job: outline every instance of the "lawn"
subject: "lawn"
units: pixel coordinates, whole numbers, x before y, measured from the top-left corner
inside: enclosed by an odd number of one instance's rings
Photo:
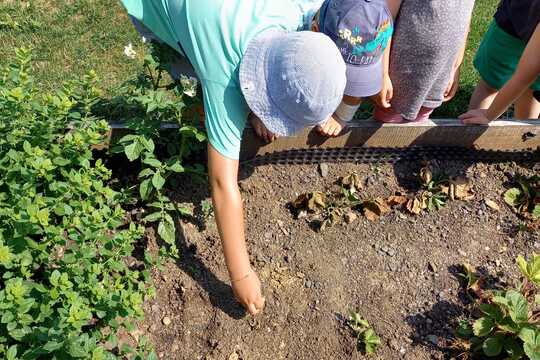
[[[58,83],[65,79],[78,76],[94,69],[103,80],[103,84],[109,92],[132,74],[136,67],[136,63],[123,55],[123,47],[131,42],[136,48],[140,41],[119,1],[95,0],[81,0],[75,1],[55,0],[18,1],[8,0],[0,3],[0,65],[9,58],[15,47],[26,46],[34,48],[35,63],[38,81],[48,89],[55,88]],[[437,111],[436,117],[455,117],[465,110],[471,93],[478,79],[477,75],[472,65],[472,59],[495,10],[498,0],[483,0],[477,2],[466,55],[462,70],[461,87],[455,99]]]

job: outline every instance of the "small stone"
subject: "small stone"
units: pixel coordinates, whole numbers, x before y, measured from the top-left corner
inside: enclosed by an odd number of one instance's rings
[[[272,233],[269,231],[265,233],[264,237],[268,240],[270,240],[272,237]]]
[[[429,335],[425,338],[431,343],[432,343],[432,344],[437,346],[439,342],[438,337],[434,335]]]
[[[467,256],[467,253],[460,249],[459,248],[458,253],[459,255],[465,257]]]
[[[230,354],[228,358],[228,360],[238,360],[240,359],[239,355],[235,352],[234,352]]]
[[[403,347],[401,347],[399,351],[401,355],[404,355],[406,353],[406,349]]]
[[[312,281],[308,280],[306,280],[305,283],[305,287],[309,289],[309,287],[310,289],[313,285]]]
[[[162,323],[166,326],[170,325],[171,324],[171,320],[170,317],[166,316],[162,319]]]
[[[346,214],[345,214],[344,218],[346,223],[349,224],[353,223],[358,217],[354,212],[350,212]]]
[[[329,170],[328,164],[324,163],[321,163],[319,166],[319,172],[321,176],[322,177],[324,178],[328,176]]]

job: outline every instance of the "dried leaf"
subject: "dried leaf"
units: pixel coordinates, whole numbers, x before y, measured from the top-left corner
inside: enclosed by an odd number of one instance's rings
[[[351,211],[352,212],[349,212],[344,215],[344,219],[347,224],[350,224],[356,221],[357,217],[356,213]]]
[[[471,186],[468,180],[464,178],[457,178],[450,182],[450,197],[453,201],[453,199],[469,201],[474,199],[474,193],[471,188]],[[451,191],[453,187],[453,192]]]
[[[390,196],[387,200],[387,204],[392,207],[395,206],[403,205],[403,204],[407,203],[408,199],[406,196],[402,195],[392,195],[394,196]]]
[[[308,194],[302,194],[298,196],[292,203],[293,208],[297,209],[301,209],[306,208],[309,198]]]
[[[355,172],[352,173],[342,178],[341,183],[343,187],[350,190],[352,194],[363,188],[362,181],[359,175]]]
[[[420,177],[423,183],[423,184],[428,185],[433,179],[433,175],[431,170],[429,166],[426,166],[420,170]]]
[[[499,206],[495,201],[488,199],[486,199],[485,202],[486,206],[487,206],[492,209],[496,211],[500,211],[500,207]]]
[[[364,215],[371,221],[375,221],[379,219],[379,217],[383,216],[391,211],[390,207],[386,203],[382,198],[376,198],[378,199],[363,202],[362,204]]]
[[[324,208],[326,207],[325,200],[325,196],[326,195],[321,192],[315,192],[311,194],[308,203],[308,210],[315,211],[319,208]]]
[[[418,198],[414,198],[409,200],[408,201],[406,207],[409,212],[413,214],[418,215],[421,213],[422,209],[422,205],[419,199]]]

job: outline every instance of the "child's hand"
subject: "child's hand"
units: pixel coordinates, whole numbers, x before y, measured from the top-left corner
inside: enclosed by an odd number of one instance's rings
[[[460,70],[459,66],[454,72],[451,77],[450,81],[445,92],[443,101],[446,102],[452,99],[456,94],[459,88]]]
[[[483,125],[488,124],[492,121],[487,117],[487,110],[485,109],[474,109],[476,110],[471,110],[466,113],[459,116],[459,120],[460,118],[464,124],[474,124]]]
[[[251,315],[256,315],[262,311],[265,305],[265,299],[262,295],[260,281],[256,273],[252,270],[245,278],[234,281],[232,283],[233,292],[237,299]]]
[[[379,107],[384,108],[390,108],[391,106],[391,101],[393,97],[393,85],[391,80],[389,76],[385,75],[383,79],[383,86],[381,92],[373,98],[372,98]]]

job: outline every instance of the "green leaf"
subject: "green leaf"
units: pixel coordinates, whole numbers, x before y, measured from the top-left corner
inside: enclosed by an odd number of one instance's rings
[[[152,183],[154,187],[158,190],[161,190],[163,187],[165,183],[165,180],[158,171],[153,175],[152,179]]]
[[[158,168],[162,166],[162,163],[158,159],[150,157],[146,158],[145,158],[143,162],[144,163],[151,166],[155,168]]]
[[[489,357],[493,357],[498,355],[502,352],[503,346],[503,342],[501,337],[488,337],[484,342],[482,347],[484,354],[488,356]]]
[[[524,276],[528,278],[529,276],[527,265],[527,262],[523,256],[519,255],[516,260],[517,263],[520,270],[523,275]]]
[[[156,212],[155,212],[151,214],[150,214],[143,218],[144,221],[150,222],[154,222],[161,219],[162,217],[162,212],[160,211]]]
[[[533,209],[532,212],[533,217],[538,218],[540,217],[540,204],[536,204]]]
[[[51,353],[59,349],[64,345],[63,342],[49,341],[43,347],[43,349],[50,353]]]
[[[533,327],[527,326],[523,328],[522,328],[518,335],[521,340],[525,343],[534,343],[535,341],[536,333],[535,335],[535,330]]]
[[[513,321],[517,323],[527,322],[528,318],[528,305],[527,301],[524,296],[520,293],[513,290],[509,290],[506,297],[508,301],[510,315]]]
[[[520,359],[522,355],[523,357],[524,352],[522,344],[515,338],[513,337],[507,337],[504,341],[504,348],[507,353],[510,357],[512,359]]]
[[[155,352],[153,351],[148,355],[147,360],[158,360],[158,358]]]
[[[150,168],[146,168],[139,173],[138,178],[145,178],[150,176],[154,174],[154,170]]]
[[[524,343],[524,349],[525,353],[529,358],[531,360],[540,360],[540,331],[536,330],[538,331],[535,331],[534,339],[530,341]]]
[[[168,168],[170,170],[177,173],[183,173],[185,170],[183,166],[177,161],[178,162],[176,162]]]
[[[175,244],[175,228],[174,223],[173,223],[166,221],[161,221],[158,226],[158,233],[161,238],[167,243],[173,245]]]
[[[488,335],[492,331],[494,327],[494,323],[492,319],[487,317],[482,317],[474,322],[473,327],[473,331],[475,336],[480,337],[484,337]]]
[[[142,181],[139,188],[140,195],[142,200],[147,200],[150,196],[151,193],[153,189],[151,179],[147,179],[143,181]]]
[[[130,162],[131,162],[139,158],[141,153],[143,149],[137,141],[134,141],[134,142],[124,148],[124,151],[126,155]]]
[[[498,307],[490,304],[480,304],[479,306],[481,311],[486,315],[491,318],[496,322],[501,321],[504,315]]]
[[[8,350],[6,353],[6,360],[15,360],[17,355],[17,345],[12,345]]]
[[[456,335],[461,338],[467,339],[470,338],[473,334],[473,330],[468,320],[461,320],[459,323],[458,327],[456,330]]]
[[[363,336],[363,340],[365,345],[366,353],[368,354],[372,354],[376,351],[378,346],[382,343],[380,339],[376,334],[373,329],[369,328],[364,332]]]
[[[518,206],[522,203],[520,201],[522,196],[522,192],[520,189],[516,188],[512,188],[508,190],[507,190],[504,195],[504,199],[507,204],[514,207]]]

